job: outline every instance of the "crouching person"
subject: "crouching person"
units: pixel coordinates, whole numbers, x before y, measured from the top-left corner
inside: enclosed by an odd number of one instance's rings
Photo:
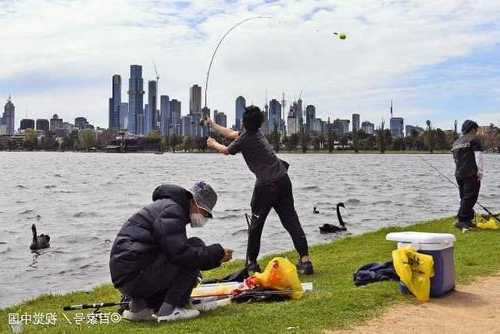
[[[197,182],[190,190],[174,185],[161,185],[153,191],[153,202],[132,216],[122,227],[113,244],[110,257],[110,271],[113,285],[131,301],[129,309],[122,316],[128,320],[139,321],[155,319],[159,322],[193,318],[199,316],[199,310],[188,308],[192,290],[197,283],[200,271],[212,269],[231,259],[232,251],[217,244],[206,246],[200,238],[187,238],[185,225],[189,224],[193,227],[202,227],[212,215],[212,210],[218,200],[215,191],[206,182]]]

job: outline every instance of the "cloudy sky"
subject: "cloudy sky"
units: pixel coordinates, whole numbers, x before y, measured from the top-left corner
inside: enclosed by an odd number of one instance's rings
[[[188,112],[189,85],[197,83],[203,86],[210,57],[219,39],[229,27],[242,19],[263,15],[271,18],[250,21],[235,29],[221,45],[213,66],[208,93],[209,107],[226,112],[231,122],[234,118],[234,100],[239,95],[245,96],[248,103],[263,105],[266,96],[280,98],[283,91],[288,101],[296,98],[301,93],[305,104],[315,104],[319,117],[350,118],[351,113],[360,113],[362,119],[379,123],[382,118],[388,119],[389,100],[394,99],[395,115],[404,117],[407,124],[423,124],[430,118],[436,126],[451,128],[455,119],[475,118],[483,124],[500,123],[500,1],[484,0],[469,1],[463,0],[341,0],[254,0],[244,1],[200,0],[196,1],[126,0],[0,0],[0,99],[5,100],[11,93],[18,118],[48,118],[55,113],[70,121],[81,114],[98,126],[108,126],[108,99],[111,93],[111,76],[116,73],[123,75],[123,100],[127,100],[129,64],[142,64],[145,81],[154,79],[153,60],[157,64],[160,76],[160,93],[182,100],[183,114]],[[347,32],[347,40],[335,39],[335,31]]]

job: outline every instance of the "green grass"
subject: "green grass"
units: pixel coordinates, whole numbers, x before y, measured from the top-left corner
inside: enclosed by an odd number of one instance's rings
[[[31,314],[38,312],[56,312],[58,317],[57,326],[26,326],[24,333],[189,333],[319,333],[326,329],[337,329],[351,327],[378,315],[392,304],[402,302],[415,303],[414,298],[400,294],[396,282],[385,282],[372,284],[364,287],[355,287],[352,282],[352,273],[358,268],[366,263],[390,260],[395,243],[384,240],[387,232],[408,230],[432,232],[453,233],[457,236],[455,252],[457,279],[459,283],[466,283],[479,276],[491,274],[500,270],[500,231],[484,231],[462,234],[452,227],[453,219],[441,219],[404,228],[389,228],[362,235],[349,237],[328,244],[315,246],[311,250],[316,272],[312,277],[302,277],[303,281],[314,281],[314,291],[298,301],[230,305],[205,314],[194,320],[167,324],[145,323],[131,323],[124,320],[115,325],[68,325],[63,316],[62,306],[66,305],[102,301],[118,301],[120,296],[109,284],[100,286],[90,292],[77,292],[64,295],[44,295],[31,301],[0,310],[0,333],[8,333],[8,313]],[[234,262],[205,275],[219,277],[238,268],[242,263]],[[281,254],[295,261],[297,256],[292,252]],[[71,321],[76,312],[64,312]],[[112,312],[115,308],[109,308],[103,312]],[[271,258],[267,257],[260,262],[264,263]]]

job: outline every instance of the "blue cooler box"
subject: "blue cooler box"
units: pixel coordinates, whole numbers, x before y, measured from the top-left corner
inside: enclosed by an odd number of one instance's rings
[[[414,232],[395,232],[386,235],[386,240],[394,241],[398,242],[398,248],[406,246],[412,246],[420,253],[431,255],[434,262],[434,275],[431,279],[431,289],[430,293],[431,297],[440,297],[455,289],[454,244],[456,240],[454,234]],[[405,286],[401,283],[401,291],[407,293],[408,291]]]

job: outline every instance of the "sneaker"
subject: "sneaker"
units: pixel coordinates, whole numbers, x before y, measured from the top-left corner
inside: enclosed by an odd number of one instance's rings
[[[310,261],[302,261],[300,259],[296,266],[298,273],[304,275],[312,275],[314,271],[313,268],[312,262]]]
[[[132,312],[129,310],[124,310],[122,316],[122,318],[132,321],[147,321],[156,320],[153,316],[154,313],[152,309],[148,308],[146,308],[138,312]]]
[[[475,227],[475,225],[469,222],[463,222],[459,221],[455,223],[454,226],[459,229],[463,232],[465,232],[469,231]]]
[[[192,308],[201,312],[205,312],[214,310],[222,306],[223,306],[227,305],[231,303],[231,298],[223,298],[225,299],[221,299],[217,300],[218,299],[211,300],[204,302],[198,302],[193,304],[192,302],[191,306]]]
[[[173,311],[170,314],[161,316],[157,315],[153,316],[156,318],[157,322],[168,321],[173,321],[185,319],[190,319],[198,317],[200,315],[200,311],[194,309],[190,309],[178,307],[175,307]]]

